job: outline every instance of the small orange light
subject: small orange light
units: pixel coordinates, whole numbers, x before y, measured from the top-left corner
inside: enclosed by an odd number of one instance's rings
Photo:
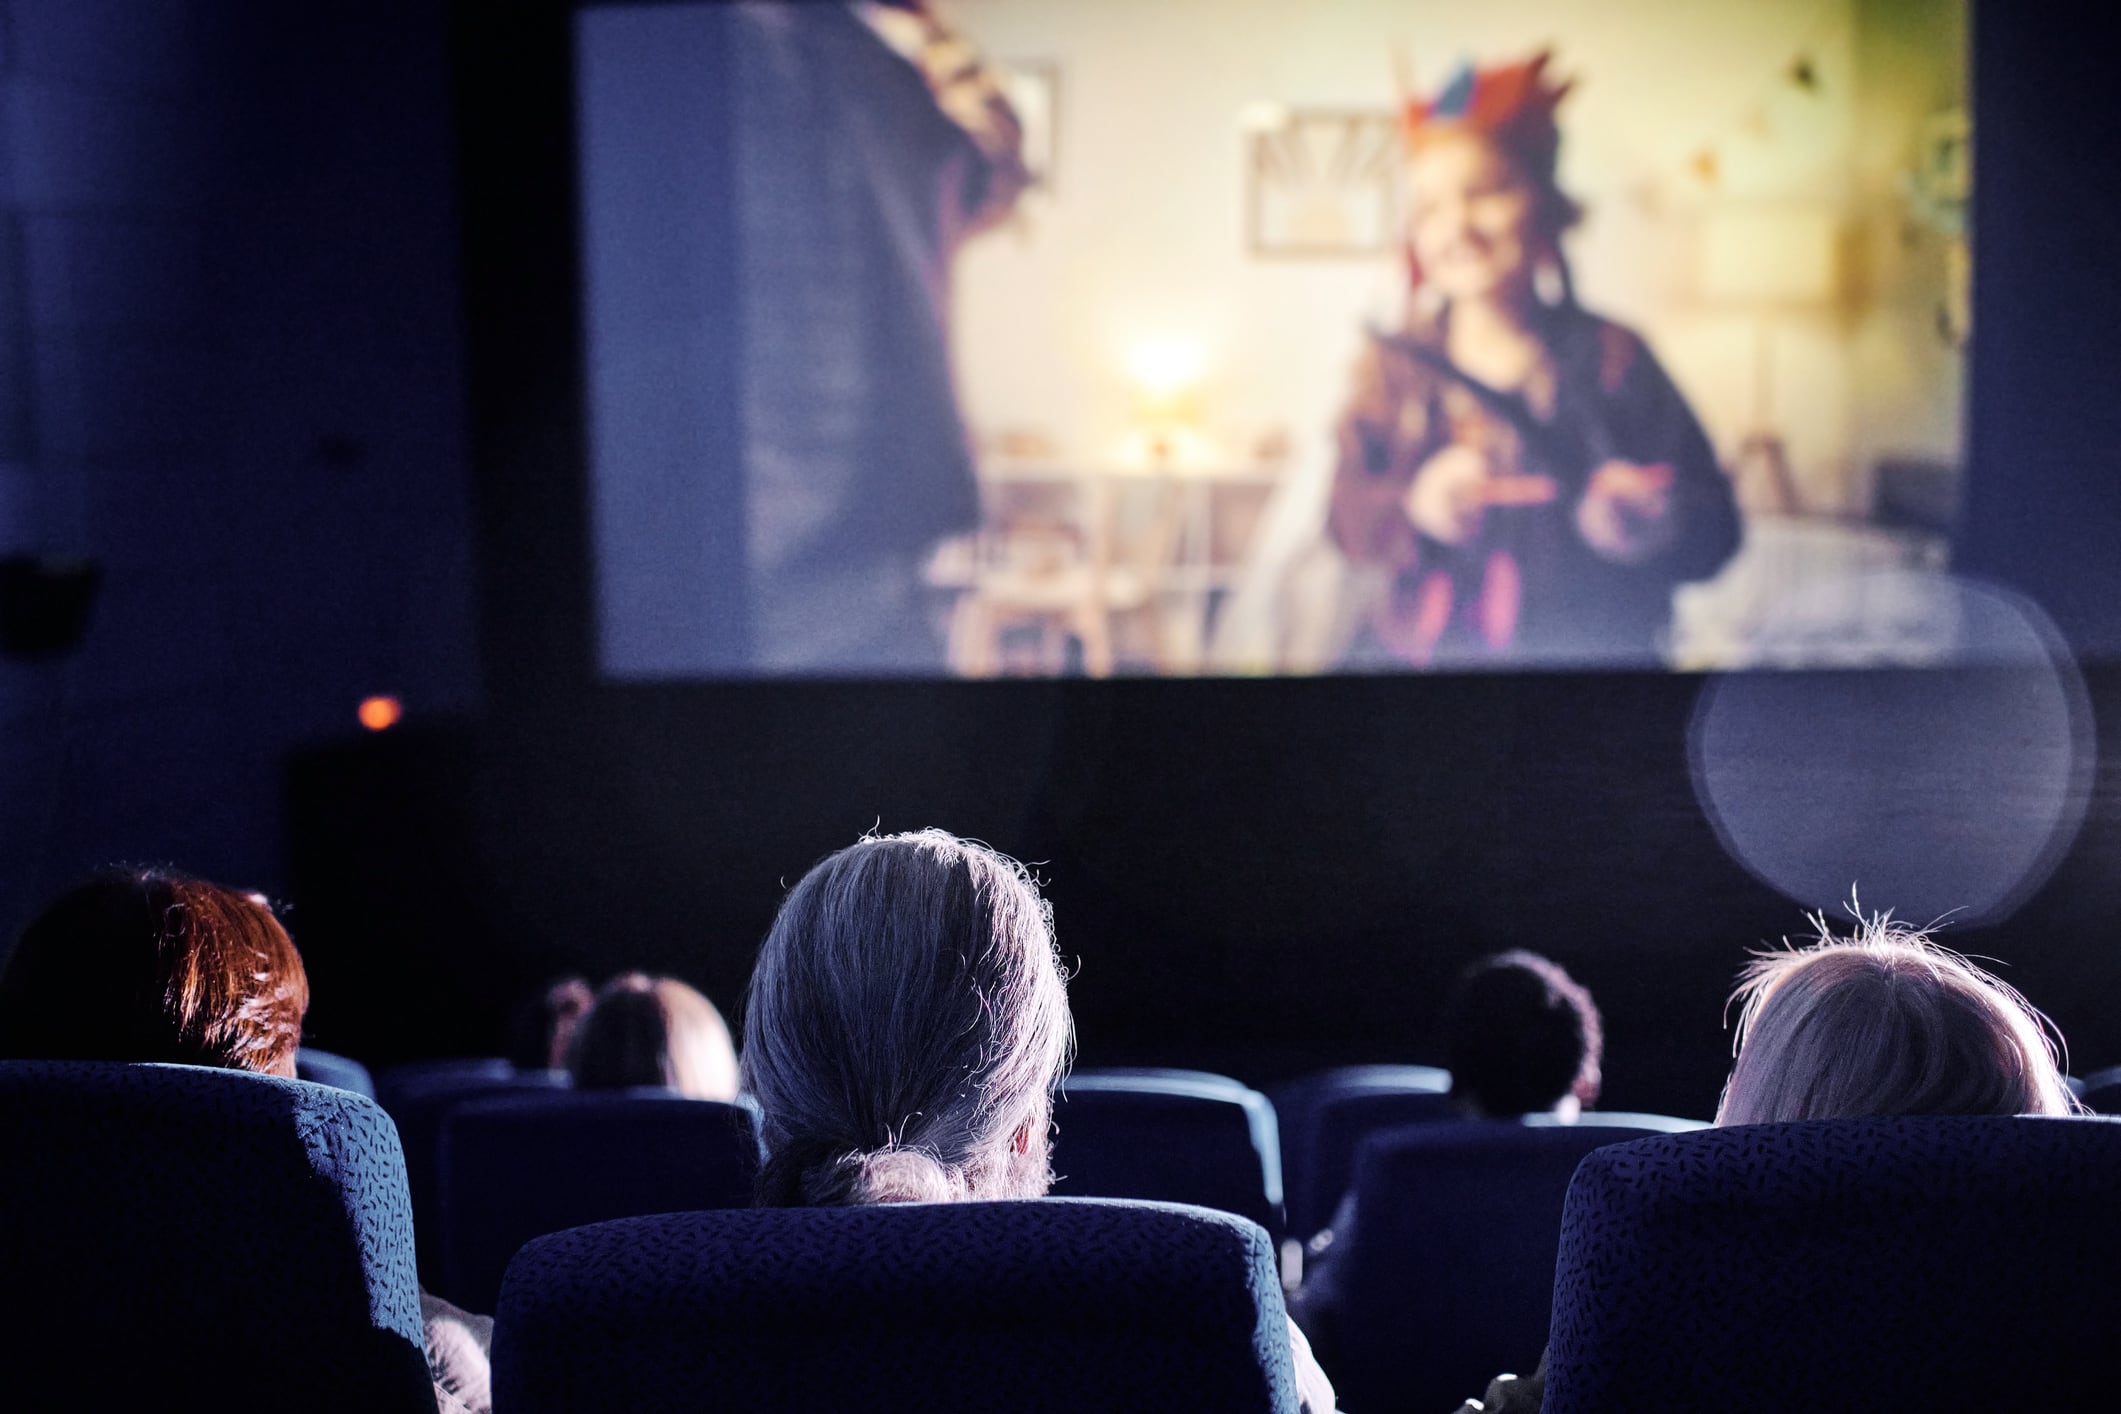
[[[361,701],[358,710],[359,721],[368,730],[378,732],[386,730],[395,725],[403,718],[403,708],[399,700],[390,696],[373,696]]]

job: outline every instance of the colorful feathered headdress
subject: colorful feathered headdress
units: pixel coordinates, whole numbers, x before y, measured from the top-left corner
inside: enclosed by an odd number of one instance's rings
[[[1541,178],[1551,181],[1555,172],[1560,140],[1555,110],[1574,85],[1571,81],[1552,81],[1546,72],[1552,52],[1542,51],[1521,62],[1484,69],[1463,64],[1433,99],[1408,98],[1402,110],[1403,131],[1410,144],[1418,143],[1425,134],[1443,127],[1469,128],[1491,138]]]

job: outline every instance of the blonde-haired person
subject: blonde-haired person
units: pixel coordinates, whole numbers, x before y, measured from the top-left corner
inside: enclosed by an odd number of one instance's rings
[[[1886,913],[1865,918],[1858,911],[1855,936],[1837,939],[1817,916],[1818,937],[1808,945],[1761,954],[1746,966],[1732,1000],[1741,1005],[1734,1066],[1717,1113],[1718,1126],[1856,1116],[2070,1114],[2076,1110],[2058,1063],[2059,1034],[2013,987]]]
[[[1053,1180],[1048,1162],[1053,1095],[1072,1054],[1073,1026],[1048,906],[1023,866],[983,845],[931,830],[863,840],[824,859],[791,889],[761,949],[747,998],[742,1066],[746,1090],[758,1104],[763,1157],[759,1201],[768,1206],[836,1206],[894,1202],[1023,1199],[1043,1196]],[[1325,1414],[1336,1406],[1332,1389],[1292,1322],[1289,1327],[1299,1393],[1308,1414]]]
[[[1814,915],[1814,940],[1760,954],[1745,966],[1731,1000],[1740,1007],[1734,1062],[1715,1121],[1718,1127],[1839,1118],[1926,1115],[2068,1115],[2078,1112],[2059,1065],[2060,1034],[2019,992],[1984,969],[1885,912],[1867,916],[1851,901],[1856,930],[1847,938],[1833,936],[1823,915]],[[1485,1401],[1469,1401],[1463,1410],[1531,1414],[1543,1401],[1545,1358],[1532,1377],[1503,1376],[1491,1384]]]
[[[575,1029],[569,1045],[567,1069],[576,1089],[664,1087],[689,1098],[733,1102],[739,1090],[738,1064],[730,1031],[719,1011],[705,995],[678,979],[634,972],[620,975],[607,982]]]

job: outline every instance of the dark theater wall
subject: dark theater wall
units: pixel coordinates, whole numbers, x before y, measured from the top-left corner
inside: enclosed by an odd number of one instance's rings
[[[94,557],[106,583],[84,646],[66,662],[0,666],[0,937],[62,882],[102,862],[160,860],[276,891],[282,884],[281,770],[289,749],[346,733],[362,696],[395,693],[415,715],[470,706],[477,696],[445,27],[439,6],[388,0],[5,0],[0,5],[0,215],[21,259],[6,268],[14,353],[30,393],[0,485],[0,550]]]
[[[314,1017],[380,1057],[499,1045],[512,997],[566,969],[600,977],[628,965],[677,973],[733,1004],[784,889],[815,859],[867,830],[942,826],[987,839],[1032,863],[1053,902],[1081,1039],[1081,1064],[1208,1065],[1263,1083],[1324,1063],[1423,1060],[1451,976],[1478,953],[1518,945],[1551,953],[1591,987],[1608,1015],[1608,1103],[1707,1117],[1730,1059],[1722,1002],[1747,951],[1805,931],[1804,911],[1726,856],[1691,787],[1686,733],[1703,677],[1612,674],[1253,681],[737,683],[614,689],[573,707],[365,739],[307,755],[294,769],[295,879],[317,993]],[[2098,776],[2086,825],[2051,882],[2008,922],[1949,930],[1952,945],[2006,962],[2005,976],[2055,1015],[2085,1068],[2121,1062],[2121,956],[2111,923],[2121,912],[2121,771]],[[1920,839],[1948,829],[1949,761],[1894,784],[1905,796],[1886,826]],[[2105,763],[2121,760],[2121,673],[2093,674]],[[1817,801],[1822,823],[1863,797],[1830,785]]]

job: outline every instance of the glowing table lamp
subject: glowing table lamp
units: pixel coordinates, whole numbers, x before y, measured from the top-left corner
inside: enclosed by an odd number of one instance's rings
[[[1157,466],[1169,466],[1199,419],[1199,391],[1205,364],[1201,346],[1187,339],[1164,338],[1145,341],[1135,346],[1128,358],[1128,371],[1135,390],[1136,414],[1144,429],[1150,461]]]

